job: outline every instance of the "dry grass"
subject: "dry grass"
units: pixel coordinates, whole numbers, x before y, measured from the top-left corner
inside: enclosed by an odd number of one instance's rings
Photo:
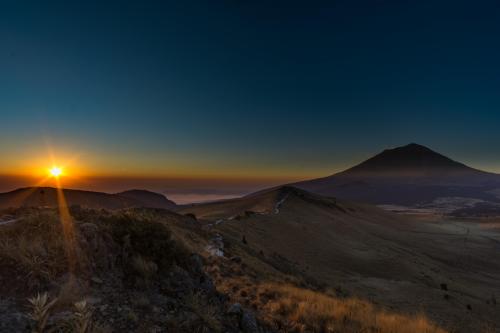
[[[27,217],[17,225],[0,235],[0,259],[3,259],[21,272],[25,274],[27,285],[31,288],[39,287],[45,283],[52,281],[57,274],[67,269],[67,259],[65,253],[65,243],[63,238],[59,221],[55,214],[34,214]]]
[[[198,318],[197,322],[192,323],[189,328],[192,332],[201,333],[216,332],[220,332],[222,328],[221,323],[217,315],[218,312],[216,307],[208,303],[206,299],[202,294],[198,293],[193,293],[184,298],[184,303]]]
[[[84,298],[85,294],[85,289],[79,284],[75,278],[70,277],[70,279],[61,285],[59,289],[58,296],[57,295],[58,301],[55,307],[64,309],[73,306],[73,304]]]
[[[20,270],[26,274],[27,282],[30,287],[38,286],[42,283],[52,280],[61,263],[60,258],[58,254],[59,250],[58,248],[60,244],[48,244],[39,237],[33,238],[29,238],[25,236],[20,236],[14,239],[3,238],[0,242],[0,257],[11,260]]]
[[[158,270],[158,266],[152,261],[146,259],[139,255],[137,255],[132,258],[131,266],[138,275],[137,283],[146,287],[150,285],[152,279]]]
[[[377,308],[370,303],[355,298],[339,299],[316,292],[287,285],[268,283],[259,286],[259,300],[261,304],[260,310],[265,321],[276,329],[283,332],[351,333],[366,332],[389,333],[446,333],[446,331],[438,327],[421,314],[411,316],[391,313]]]

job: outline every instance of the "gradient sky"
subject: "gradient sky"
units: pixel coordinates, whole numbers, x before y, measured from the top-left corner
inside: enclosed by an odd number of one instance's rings
[[[269,179],[275,182],[328,175],[360,161],[385,148],[418,142],[475,167],[500,172],[498,155],[500,111],[500,4],[496,1],[282,1],[70,1],[11,1],[0,2],[0,174],[27,174],[49,163],[48,150],[60,161],[76,159],[72,166],[84,175],[129,177]]]

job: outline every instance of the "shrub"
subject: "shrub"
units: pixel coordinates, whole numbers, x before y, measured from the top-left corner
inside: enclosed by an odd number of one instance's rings
[[[158,267],[154,262],[146,259],[139,255],[137,255],[132,258],[132,267],[138,276],[137,283],[144,286],[149,286],[154,275],[157,273]]]
[[[170,231],[164,224],[129,214],[117,214],[105,218],[104,223],[109,226],[111,234],[117,243],[121,245],[123,249],[130,252],[134,256],[140,256],[154,262],[158,267],[158,272],[167,271],[174,263],[184,267],[188,261],[190,253],[179,243],[174,240]]]

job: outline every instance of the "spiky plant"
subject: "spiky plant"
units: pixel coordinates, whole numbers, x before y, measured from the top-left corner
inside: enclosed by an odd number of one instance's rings
[[[74,312],[74,332],[79,333],[87,333],[92,331],[92,311],[91,307],[86,300],[79,301],[74,304],[75,309]]]
[[[57,301],[57,297],[51,301],[49,301],[49,297],[47,293],[39,294],[38,292],[37,296],[28,299],[31,309],[31,313],[28,314],[30,318],[35,321],[36,326],[34,330],[35,333],[43,333],[45,329],[47,323],[48,317],[49,319],[51,309]]]

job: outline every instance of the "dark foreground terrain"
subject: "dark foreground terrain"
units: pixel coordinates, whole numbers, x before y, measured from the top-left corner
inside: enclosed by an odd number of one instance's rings
[[[0,331],[7,332],[320,332],[444,332],[420,313],[401,313],[349,295],[348,291],[328,287],[297,271],[294,264],[277,254],[264,253],[254,244],[218,234],[209,225],[193,218],[158,209],[131,209],[112,212],[75,208],[70,210],[73,224],[68,224],[66,215],[53,209],[22,208],[3,212],[0,237]]]

